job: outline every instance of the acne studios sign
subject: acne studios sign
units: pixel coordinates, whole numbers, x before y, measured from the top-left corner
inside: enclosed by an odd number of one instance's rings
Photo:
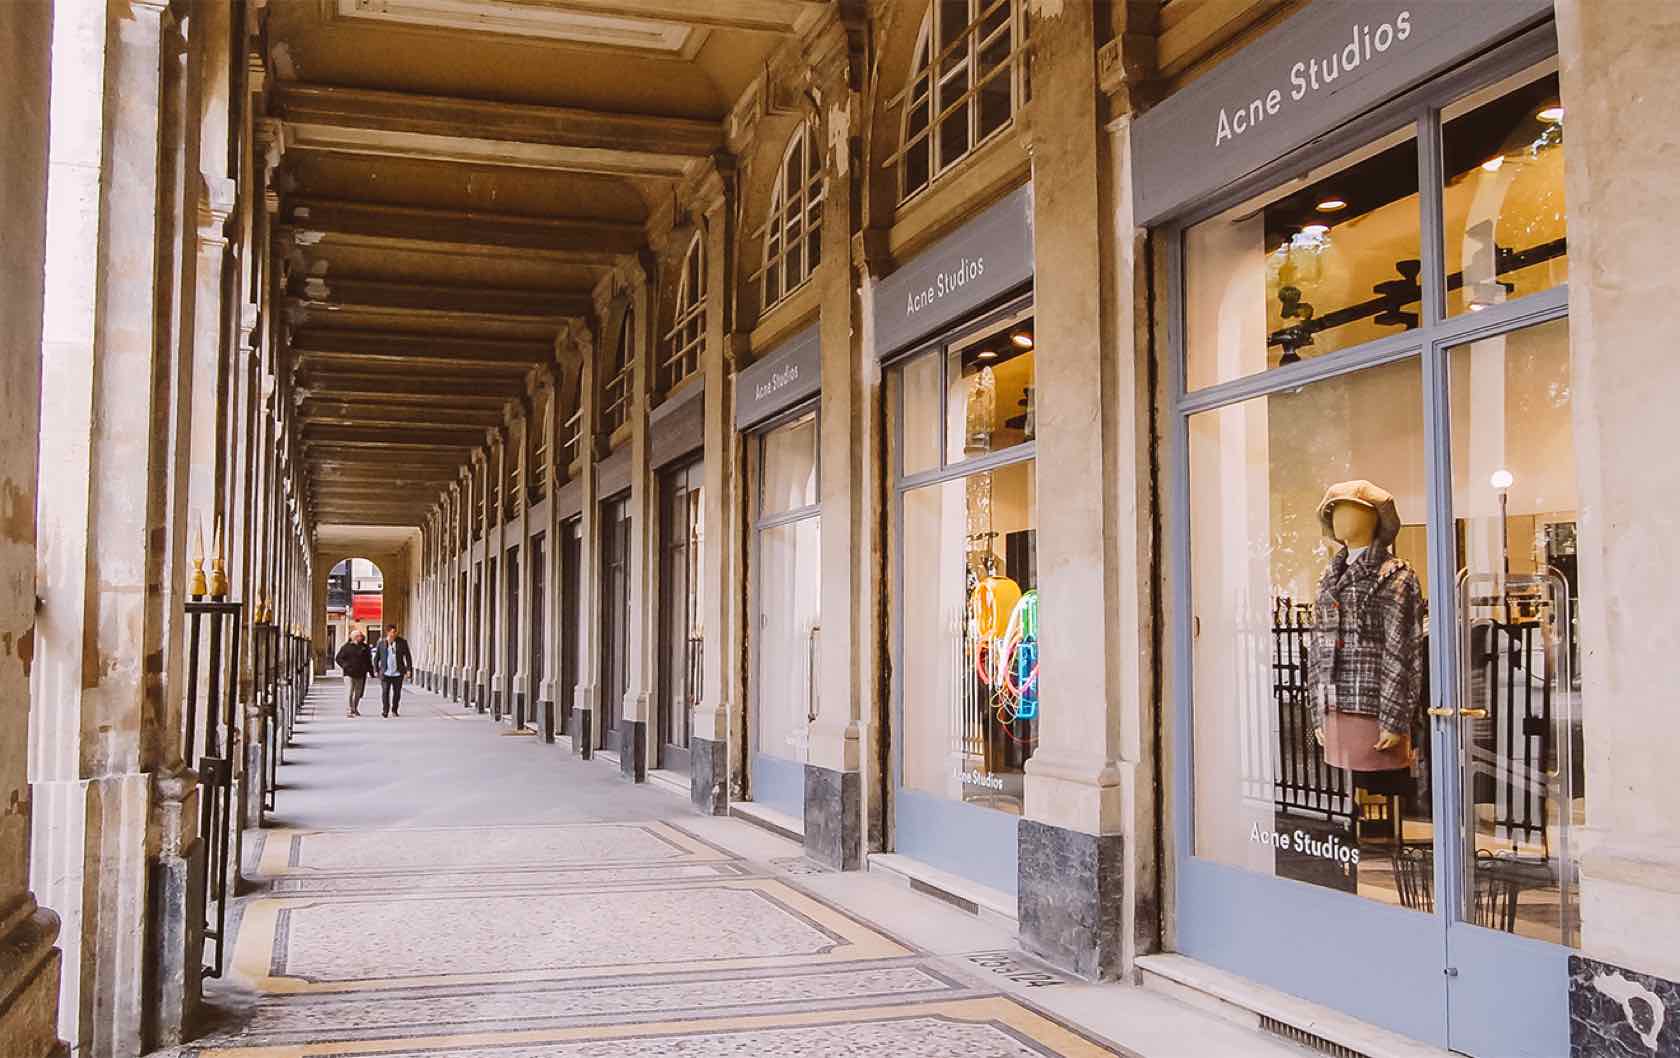
[[[1317,0],[1136,120],[1132,127],[1134,205],[1139,225],[1152,225],[1333,130],[1393,97],[1469,59],[1498,42],[1545,21],[1551,10],[1551,0]]]

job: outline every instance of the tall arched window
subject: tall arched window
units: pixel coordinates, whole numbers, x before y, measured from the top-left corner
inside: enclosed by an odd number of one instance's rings
[[[627,421],[629,396],[634,358],[634,311],[627,308],[624,313],[613,358],[607,366],[607,377],[602,389],[602,422],[605,432],[610,434]]]
[[[763,295],[762,307],[768,309],[807,281],[820,262],[820,218],[825,189],[820,146],[817,140],[814,120],[806,120],[797,130],[787,146],[772,195],[769,212],[763,232],[764,264],[762,272]]]
[[[667,392],[697,370],[705,334],[705,254],[703,234],[696,232],[686,252],[677,288],[672,328],[666,336],[667,355],[661,365],[660,389]]]
[[[970,152],[1008,125],[1028,96],[1029,81],[1024,17],[1020,0],[933,0],[919,32],[912,75],[905,90],[892,102],[902,108],[900,148],[887,162],[898,166],[901,202],[922,190]]]

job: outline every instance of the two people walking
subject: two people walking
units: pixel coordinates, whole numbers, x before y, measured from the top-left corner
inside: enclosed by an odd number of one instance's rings
[[[347,717],[359,717],[359,703],[365,690],[366,679],[370,673],[378,673],[382,682],[382,717],[399,716],[403,682],[413,672],[412,657],[407,640],[397,634],[397,625],[386,626],[385,634],[374,647],[370,648],[363,633],[357,632],[340,650],[335,658],[340,670],[348,680],[349,690]]]

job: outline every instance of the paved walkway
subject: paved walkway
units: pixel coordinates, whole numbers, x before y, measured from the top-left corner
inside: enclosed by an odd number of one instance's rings
[[[227,1058],[377,1055],[401,1058],[735,1058],[888,1055],[898,1058],[1093,1058],[1111,1055],[1299,1055],[1293,1050],[1137,988],[1077,984],[1011,955],[1009,931],[874,875],[831,873],[803,859],[796,845],[736,820],[700,818],[662,787],[627,785],[607,763],[578,761],[560,746],[513,734],[432,694],[411,690],[400,718],[344,718],[339,680],[320,681],[283,770],[272,827],[246,835],[254,891],[238,902],[228,975],[210,989],[213,1032],[182,1053]]]

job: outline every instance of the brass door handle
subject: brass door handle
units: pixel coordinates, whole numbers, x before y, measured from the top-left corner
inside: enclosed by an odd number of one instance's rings
[[[1427,711],[1430,716],[1441,717],[1450,717],[1458,715],[1458,710],[1448,707],[1431,707]]]
[[[1465,718],[1478,719],[1487,718],[1490,714],[1488,708],[1464,708],[1459,711],[1459,715]]]

